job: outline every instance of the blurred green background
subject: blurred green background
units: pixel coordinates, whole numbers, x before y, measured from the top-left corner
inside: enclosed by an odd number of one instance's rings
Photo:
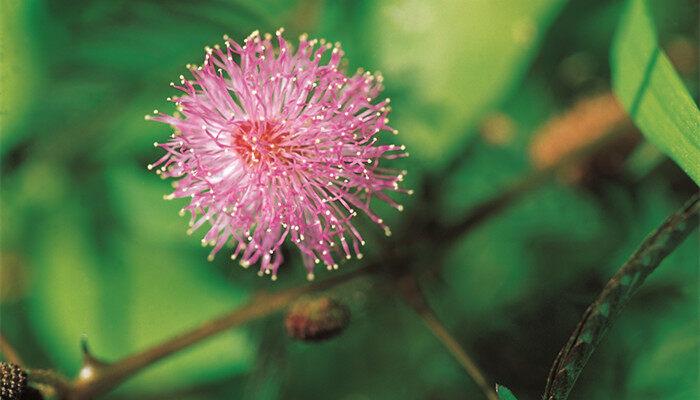
[[[344,43],[350,69],[381,70],[393,106],[392,125],[402,132],[395,140],[407,145],[412,157],[392,164],[409,170],[408,185],[418,192],[405,206],[449,222],[536,167],[536,151],[530,145],[546,123],[586,97],[610,91],[609,50],[625,2],[592,0],[296,1],[244,0],[160,1],[1,1],[1,94],[0,249],[2,256],[0,329],[31,366],[53,368],[72,376],[80,366],[79,338],[85,333],[95,354],[110,361],[153,344],[245,302],[255,291],[303,284],[305,273],[294,250],[276,283],[260,278],[222,256],[209,264],[197,238],[185,235],[186,221],[176,215],[184,203],[162,201],[170,186],[144,168],[160,154],[151,144],[170,135],[167,126],[145,122],[143,116],[155,109],[173,111],[165,98],[174,94],[168,83],[185,71],[184,64],[202,62],[204,46],[222,42],[224,32],[239,41],[255,29],[272,32],[282,25],[291,39],[303,32]],[[573,172],[551,180],[447,250],[440,275],[424,283],[431,303],[490,378],[511,388],[520,399],[538,399],[550,365],[587,305],[648,232],[698,188],[673,162],[645,144],[638,133],[631,133],[624,142]],[[394,295],[363,279],[334,293],[353,310],[353,321],[341,337],[319,344],[298,343],[286,337],[279,314],[226,333],[152,367],[109,396],[113,399],[275,399],[279,398],[392,399],[482,398],[480,392],[425,327]],[[688,399],[697,397],[700,372],[699,253],[697,232],[662,265],[628,307],[591,360],[571,398],[578,399]],[[697,102],[698,2],[682,0],[650,2],[660,41]],[[419,201],[426,181],[444,191],[430,207]],[[380,210],[395,232],[410,229],[391,209]],[[565,131],[585,128],[593,116],[575,114]],[[379,236],[378,229],[363,223],[368,236]],[[319,270],[319,279],[333,274]],[[355,269],[359,261],[341,267]]]

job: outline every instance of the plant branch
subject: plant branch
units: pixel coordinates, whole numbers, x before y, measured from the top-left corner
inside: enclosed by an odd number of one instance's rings
[[[560,351],[554,362],[550,371],[544,395],[545,400],[561,400],[566,399],[584,367],[601,340],[623,308],[640,287],[649,274],[653,272],[667,255],[674,251],[677,247],[698,225],[698,216],[700,212],[700,197],[696,194],[678,211],[669,217],[645,239],[637,250],[608,282],[599,296],[588,308],[564,347]]]
[[[4,335],[0,334],[0,351],[7,362],[14,364],[23,368],[25,365],[22,359],[19,354],[16,350],[9,342]]]
[[[153,347],[125,358],[113,363],[105,363],[95,358],[89,352],[84,351],[85,361],[78,378],[62,387],[66,399],[77,400],[89,399],[107,393],[142,370],[166,357],[198,343],[224,331],[278,311],[303,294],[324,290],[346,282],[368,272],[376,270],[380,264],[373,264],[367,267],[322,281],[315,284],[292,288],[254,298],[247,304],[227,314],[210,321],[190,331],[183,333]],[[587,146],[572,154],[546,169],[533,172],[499,194],[478,204],[459,222],[450,226],[438,226],[425,232],[416,229],[413,234],[421,237],[424,233],[444,246],[503,210],[566,166],[576,163],[597,151],[615,135],[611,134],[595,143]],[[472,360],[449,334],[428,307],[424,301],[422,316],[431,329],[452,352],[488,396],[494,395]],[[410,248],[410,241],[402,242],[403,248]]]
[[[213,320],[209,321],[194,329],[181,334],[155,346],[122,359],[114,363],[106,363],[98,361],[85,349],[86,359],[78,377],[72,383],[65,398],[72,400],[81,400],[94,398],[109,391],[147,367],[161,360],[166,357],[205,340],[219,333],[241,325],[252,320],[259,319],[282,309],[299,297],[305,294],[324,290],[347,282],[362,275],[373,271],[375,267],[371,265],[345,274],[332,277],[314,284],[295,287],[270,294],[263,294],[253,298],[249,303]]]
[[[68,381],[60,374],[51,370],[39,369],[28,369],[22,358],[16,350],[10,343],[4,335],[0,334],[0,351],[4,360],[21,368],[27,373],[29,380],[34,387],[27,389],[32,391],[38,389],[43,395],[52,397],[57,394],[62,394],[68,386]],[[25,392],[24,398],[35,397],[29,396]],[[3,387],[5,382],[3,376]],[[6,398],[2,397],[3,400]]]
[[[401,278],[398,283],[398,289],[406,303],[419,315],[427,326],[459,363],[471,378],[479,387],[489,400],[498,400],[498,396],[494,390],[489,384],[484,374],[473,359],[450,333],[438,318],[428,304],[414,276],[409,274]]]
[[[617,129],[597,140],[572,152],[546,168],[533,171],[496,195],[481,202],[472,207],[468,213],[457,223],[443,227],[439,235],[444,239],[454,240],[460,237],[465,233],[475,228],[490,218],[496,215],[534,189],[538,187],[563,170],[590,157],[610,143],[616,140],[624,130]]]
[[[53,370],[45,369],[29,369],[27,372],[29,377],[29,381],[47,397],[52,398],[65,398],[71,390],[71,383],[61,374]]]

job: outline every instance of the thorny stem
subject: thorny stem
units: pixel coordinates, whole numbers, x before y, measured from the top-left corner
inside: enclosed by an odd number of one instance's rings
[[[50,398],[54,398],[58,395],[58,398],[63,398],[68,394],[71,389],[71,382],[58,372],[46,369],[29,369],[27,371],[29,378],[33,385],[37,387],[46,396]]]
[[[411,273],[402,277],[398,282],[398,290],[406,302],[422,319],[427,326],[459,363],[478,386],[489,400],[498,400],[498,396],[494,390],[489,384],[484,374],[473,359],[459,343],[449,332],[430,307],[426,299],[415,278]]]
[[[66,392],[69,387],[69,382],[65,377],[55,371],[43,369],[27,369],[26,365],[16,349],[11,344],[4,335],[0,334],[0,351],[4,360],[20,367],[26,371],[31,381],[36,385],[40,387],[44,392],[52,394],[62,394]]]
[[[149,366],[172,354],[189,347],[219,333],[255,319],[263,317],[280,310],[297,298],[304,294],[325,290],[349,281],[362,275],[373,271],[375,267],[371,265],[352,272],[330,278],[314,284],[291,288],[271,294],[263,294],[254,298],[247,304],[213,320],[209,321],[194,329],[174,337],[153,347],[127,357],[111,364],[100,362],[86,352],[86,359],[78,377],[71,385],[65,398],[71,400],[78,400],[91,399],[110,391],[127,379]]]
[[[104,363],[85,353],[86,358],[82,372],[86,368],[89,373],[79,376],[74,381],[66,383],[63,378],[57,380],[57,388],[66,400],[82,400],[95,398],[112,390],[123,382],[147,367],[179,351],[194,345],[219,333],[278,311],[303,294],[324,290],[341,284],[378,268],[378,264],[373,264],[347,274],[324,280],[315,284],[292,288],[257,297],[247,304],[190,331],[181,334],[155,346],[110,364]],[[458,223],[451,226],[439,227],[438,232],[429,232],[443,240],[444,245],[468,232],[498,213],[562,169],[583,159],[597,151],[615,135],[611,134],[605,138],[583,148],[546,169],[533,172],[499,194],[478,204]],[[424,317],[426,322],[466,369],[468,365],[472,365],[477,374],[469,373],[471,377],[482,376],[475,380],[490,399],[496,399],[492,393],[485,380],[469,357],[434,316]]]
[[[599,296],[588,308],[569,339],[556,358],[551,368],[543,398],[547,400],[563,400],[567,398],[572,388],[591,355],[625,305],[639,289],[645,280],[659,265],[698,225],[698,217],[700,213],[700,196],[696,194],[678,211],[669,217],[645,239],[637,250],[608,282]]]

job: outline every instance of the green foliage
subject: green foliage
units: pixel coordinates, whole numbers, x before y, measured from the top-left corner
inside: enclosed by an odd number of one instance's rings
[[[497,385],[496,388],[497,393],[499,398],[499,400],[517,400],[517,399],[513,393],[506,387],[501,385]]]
[[[394,126],[403,133],[399,136],[416,159],[438,165],[451,158],[467,136],[474,133],[473,128],[486,111],[492,107],[520,81],[549,24],[564,2],[560,0],[542,0],[522,2],[449,0],[436,3],[401,0],[370,2],[366,12],[370,18],[355,28],[349,41],[362,41],[373,62],[368,68],[380,70],[392,85],[388,85],[388,95],[392,96]]]
[[[37,282],[30,306],[39,340],[49,348],[59,369],[69,374],[80,366],[78,339],[85,334],[96,356],[111,360],[153,345],[178,333],[186,327],[193,327],[241,303],[246,297],[243,288],[234,289],[209,269],[202,267],[201,254],[191,254],[137,235],[119,235],[109,239],[92,237],[84,230],[85,222],[78,209],[68,208],[48,219],[36,239],[37,243],[32,260],[37,267],[35,272],[43,278]],[[147,390],[155,382],[173,389],[199,382],[214,380],[247,370],[252,360],[251,341],[244,330],[225,334],[199,346],[172,357],[141,375],[127,386],[127,390]],[[95,251],[96,241],[107,242],[109,257],[102,257]]]
[[[548,399],[566,399],[588,360],[625,306],[638,291],[648,276],[657,268],[667,255],[675,251],[677,247],[698,225],[697,217],[700,212],[700,203],[695,195],[683,208],[666,219],[642,242],[632,255],[606,284],[605,288],[587,310],[554,363],[548,381],[544,397]]]
[[[696,322],[690,323],[682,317],[688,310],[678,310],[668,317],[654,333],[649,343],[649,350],[641,354],[630,374],[630,398],[643,399],[650,399],[661,398],[672,400],[690,399],[697,395],[697,379],[699,371],[697,360],[697,356],[700,352],[700,340],[697,333],[700,328]],[[669,364],[676,368],[668,368]]]
[[[576,196],[569,190],[552,185],[539,191],[477,230],[457,244],[447,255],[445,274],[450,294],[456,299],[462,298],[464,293],[470,293],[470,300],[458,302],[457,307],[467,316],[478,317],[517,301],[529,291],[541,289],[535,284],[539,275],[548,272],[548,284],[565,284],[577,278],[577,269],[590,265],[592,259],[580,254],[575,256],[570,253],[576,249],[597,247],[605,249],[599,238],[606,227],[593,206],[584,199]],[[568,268],[557,268],[560,262],[565,262]],[[584,219],[586,224],[576,223]],[[512,226],[517,223],[517,230]]]
[[[700,183],[700,111],[690,96],[665,53],[658,45],[655,30],[644,0],[630,0],[620,23],[612,50],[613,84],[617,95],[635,123],[651,142],[675,161],[694,179],[696,183]]]
[[[3,1],[3,11],[0,16],[0,38],[2,38],[2,57],[0,57],[0,76],[2,80],[2,94],[0,98],[0,154],[11,148],[23,133],[25,119],[31,108],[32,102],[32,94],[42,82],[37,78],[43,77],[42,64],[33,62],[33,57],[36,50],[35,33],[32,29],[32,24],[35,20],[31,14],[32,10],[28,2],[13,2]]]
[[[196,234],[186,236],[187,219],[177,215],[185,200],[162,201],[172,187],[144,168],[161,152],[151,145],[171,134],[166,126],[142,120],[151,110],[174,111],[165,98],[174,94],[168,83],[185,71],[184,64],[201,62],[204,46],[220,42],[222,33],[241,39],[257,28],[264,32],[284,25],[291,40],[301,32],[343,43],[351,72],[358,67],[384,72],[386,95],[392,98],[391,124],[402,133],[387,140],[407,145],[412,157],[391,163],[409,171],[407,186],[416,190],[403,212],[379,209],[397,238],[415,228],[406,215],[435,215],[438,223],[453,224],[472,207],[531,172],[529,142],[541,126],[586,93],[609,87],[608,52],[622,4],[581,0],[495,1],[256,1],[234,0],[172,1],[2,1],[0,26],[3,54],[0,58],[2,80],[0,200],[0,252],[16,256],[22,273],[9,278],[3,261],[0,289],[13,284],[19,297],[6,298],[0,290],[1,329],[31,365],[56,368],[70,376],[78,371],[80,336],[85,333],[95,355],[110,361],[140,350],[243,303],[258,291],[304,283],[298,255],[292,252],[276,283],[258,278],[221,254],[210,264]],[[697,188],[678,170],[643,153],[632,160],[610,150],[605,157],[626,161],[631,177],[609,165],[595,172],[593,181],[574,181],[558,176],[451,246],[425,240],[426,256],[442,265],[439,275],[423,282],[432,305],[489,376],[506,383],[523,399],[539,397],[551,362],[585,308],[649,230]],[[350,326],[340,337],[315,346],[286,339],[279,315],[229,332],[151,367],[111,399],[141,398],[157,392],[161,397],[190,400],[214,398],[303,398],[315,395],[334,398],[480,398],[482,394],[421,322],[383,286],[361,281],[333,294],[353,309]],[[697,235],[673,254],[628,307],[577,384],[577,398],[653,399],[693,397],[697,382],[698,284],[699,280]],[[675,155],[682,140],[695,145],[686,129],[695,117],[685,106],[693,105],[661,53],[634,120],[646,135],[692,174],[692,166]],[[632,19],[629,8],[618,34],[613,66],[617,94],[629,108],[643,76],[649,50],[657,47],[647,16]],[[682,16],[691,14],[682,3],[660,1],[667,23],[658,25],[661,37],[693,37],[695,30]],[[492,142],[483,129],[483,116],[497,112],[513,126],[501,142]],[[382,253],[381,230],[363,220],[368,243],[365,260],[341,265],[350,270]],[[425,199],[423,178],[435,187],[435,198]],[[318,271],[319,280],[335,272]]]
[[[589,362],[574,390],[571,398],[603,398],[613,393],[620,398],[648,400],[659,398],[679,399],[692,398],[697,389],[697,377],[700,372],[700,363],[697,355],[698,337],[697,333],[700,329],[700,315],[697,311],[696,300],[700,294],[700,282],[698,278],[698,247],[700,232],[696,231],[672,254],[665,259],[660,267],[649,277],[640,291],[629,304]],[[626,218],[634,219],[635,223],[624,222],[631,230],[610,261],[610,268],[604,273],[609,277],[624,262],[640,243],[677,205],[669,202],[668,193],[652,190],[661,183],[657,181],[652,183],[645,192],[636,212]],[[615,375],[601,375],[594,370],[601,365],[625,365]],[[626,383],[622,385],[616,384],[615,379],[623,379]]]

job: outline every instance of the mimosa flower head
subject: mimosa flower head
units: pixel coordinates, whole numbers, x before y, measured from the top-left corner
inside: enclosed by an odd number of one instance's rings
[[[377,143],[381,131],[397,132],[388,125],[389,99],[377,99],[382,89],[382,76],[360,71],[349,77],[340,69],[343,53],[340,46],[301,36],[296,51],[282,36],[281,29],[273,36],[254,32],[240,44],[224,36],[225,47],[207,48],[202,66],[188,66],[193,79],[180,76],[180,82],[171,85],[183,93],[170,99],[179,111],[173,115],[157,112],[147,118],[171,125],[175,131],[168,142],[153,144],[165,150],[165,155],[149,167],[164,177],[176,179],[175,190],[165,198],[191,198],[190,203],[180,211],[191,216],[189,233],[207,226],[202,243],[213,246],[210,259],[228,243],[233,243],[232,259],[240,258],[242,267],[259,264],[260,271],[275,278],[282,261],[280,247],[287,238],[299,248],[310,280],[316,264],[322,263],[329,269],[337,268],[340,258],[362,257],[360,247],[366,243],[352,221],[361,211],[390,234],[389,226],[369,208],[373,199],[384,201],[400,211],[404,207],[388,196],[388,192],[408,192],[398,186],[406,173],[380,167],[380,160],[407,156],[404,146]]]

